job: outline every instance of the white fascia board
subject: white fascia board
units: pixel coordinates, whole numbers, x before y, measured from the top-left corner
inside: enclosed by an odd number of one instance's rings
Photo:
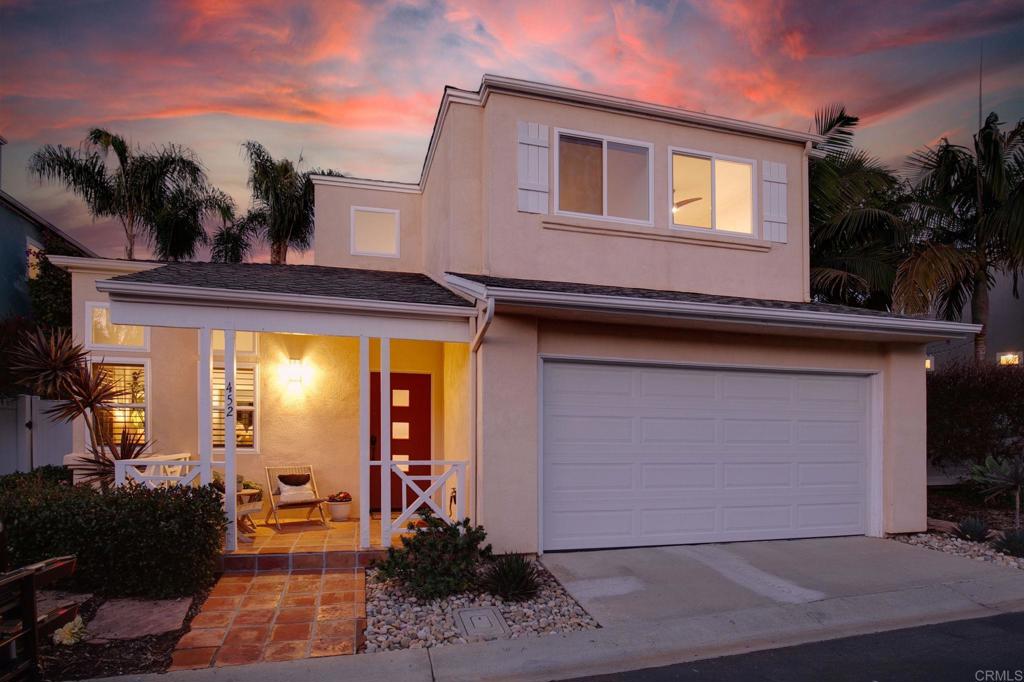
[[[649,314],[708,321],[721,321],[787,327],[798,327],[866,332],[882,334],[901,334],[932,338],[957,338],[979,333],[982,326],[974,324],[922,319],[914,319],[793,309],[763,308],[751,306],[633,298],[622,296],[596,295],[488,287],[450,274],[447,278],[448,284],[480,298],[493,297],[496,302],[626,313]]]
[[[156,268],[166,264],[159,262],[139,261],[54,255],[49,255],[48,260],[55,265],[70,272],[87,272],[105,274],[122,274],[133,273]]]
[[[313,185],[326,186],[334,186],[352,188],[414,194],[421,194],[421,189],[418,183],[413,183],[359,178],[324,175],[310,175]]]
[[[113,300],[140,302],[173,302],[186,305],[227,306],[254,308],[278,307],[293,310],[301,309],[339,312],[354,311],[362,313],[426,317],[467,318],[476,316],[475,307],[427,304],[292,294],[248,291],[109,280],[97,281],[97,289],[110,295]]]

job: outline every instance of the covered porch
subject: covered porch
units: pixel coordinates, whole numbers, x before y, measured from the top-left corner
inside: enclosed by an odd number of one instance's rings
[[[132,480],[148,485],[223,482],[226,517],[255,523],[227,524],[225,550],[243,555],[357,551],[390,547],[418,511],[425,508],[449,521],[473,515],[472,477],[475,437],[474,369],[469,348],[478,312],[473,305],[423,275],[320,267],[182,263],[96,282],[99,290],[108,293],[112,323],[150,327],[154,331],[150,362],[154,380],[152,419],[178,444],[179,434],[195,433],[188,457],[117,462],[117,482]],[[309,471],[317,500],[342,491],[352,495],[350,519],[320,524],[320,512],[328,514],[327,504],[293,506],[283,502],[280,471],[293,466]],[[253,505],[246,492],[253,482],[262,488],[262,505]],[[168,393],[161,390],[159,376],[174,371],[165,383]],[[168,453],[157,436],[156,449]]]

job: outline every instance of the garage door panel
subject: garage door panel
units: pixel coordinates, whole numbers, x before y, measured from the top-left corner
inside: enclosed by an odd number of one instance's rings
[[[603,366],[547,363],[544,374],[543,459],[543,542],[546,550],[860,534],[866,530],[867,382],[861,377],[725,370],[697,370],[627,365]]]

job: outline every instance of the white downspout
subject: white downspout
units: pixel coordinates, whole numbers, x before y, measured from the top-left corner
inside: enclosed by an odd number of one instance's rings
[[[493,298],[487,297],[483,321],[476,324],[477,329],[471,344],[471,354],[470,365],[472,389],[471,401],[472,405],[471,433],[473,478],[474,482],[474,493],[472,497],[473,519],[474,523],[479,523],[478,503],[480,489],[479,464],[479,431],[478,427],[479,411],[479,385],[478,350],[493,318],[495,303]]]

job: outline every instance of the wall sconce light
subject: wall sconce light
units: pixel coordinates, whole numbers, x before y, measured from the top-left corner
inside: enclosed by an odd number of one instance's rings
[[[925,362],[925,367],[926,371],[930,372],[935,369],[935,360],[933,355],[926,355]]]
[[[288,382],[293,385],[302,383],[303,379],[303,368],[301,359],[289,359],[289,362],[287,374]]]
[[[1018,351],[1014,352],[1005,352],[997,354],[997,361],[999,366],[1020,366],[1022,363],[1022,353]]]

